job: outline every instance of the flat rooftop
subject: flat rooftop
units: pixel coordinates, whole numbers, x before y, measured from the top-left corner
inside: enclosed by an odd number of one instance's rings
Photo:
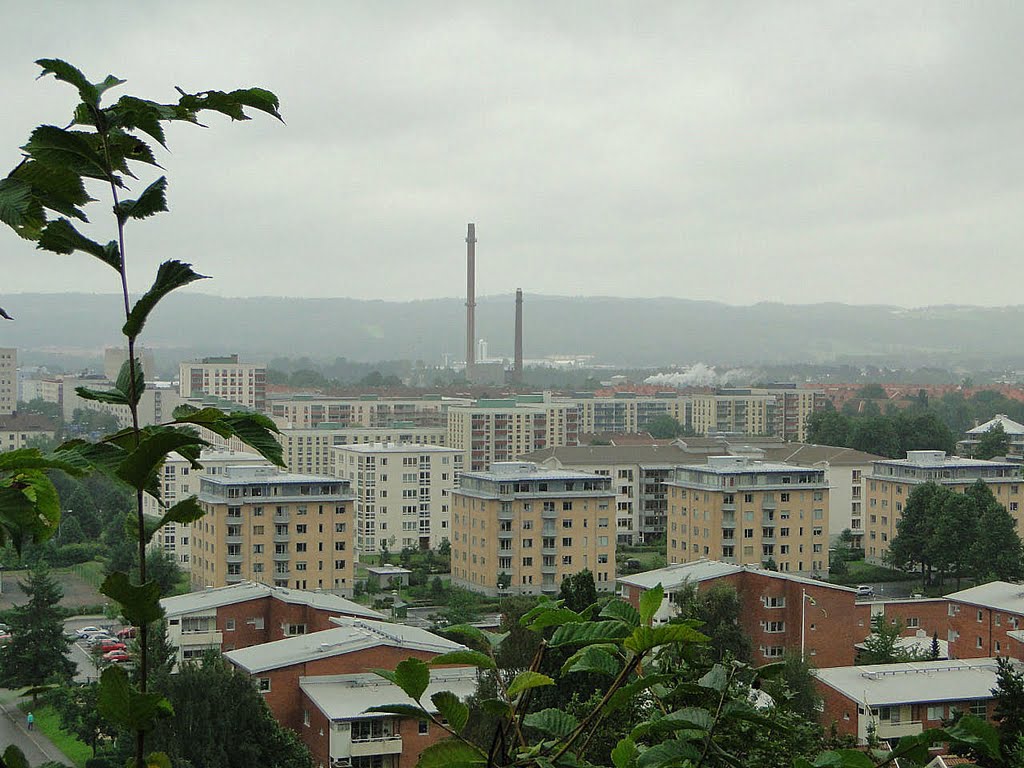
[[[381,620],[385,618],[383,614],[332,593],[308,591],[277,587],[255,582],[242,582],[237,584],[203,590],[165,598],[160,601],[166,616],[171,617],[214,610],[220,607],[268,597],[290,604],[299,604],[337,614]]]
[[[552,469],[529,462],[493,462],[488,470],[462,472],[462,479],[473,478],[496,482],[535,481],[570,480],[574,481],[599,480],[608,480],[606,476],[597,475],[576,470],[566,470]]]
[[[997,666],[995,658],[974,659],[944,660],[862,666],[837,667],[820,669],[813,673],[824,684],[838,691],[848,698],[871,707],[918,703],[992,699],[992,689],[996,688]]]
[[[335,450],[364,454],[377,453],[445,453],[454,454],[463,452],[462,450],[450,447],[417,443],[385,443],[378,442],[370,443],[335,446]],[[371,431],[380,431],[379,427]],[[416,429],[414,426],[408,429]]]
[[[396,704],[412,705],[416,703],[397,686],[375,674],[369,673],[306,677],[300,677],[299,687],[328,719],[334,721],[370,717],[394,717],[384,713],[369,713],[365,711],[371,707]],[[476,693],[478,674],[475,668],[430,669],[430,679],[421,700],[428,709],[437,712],[430,702],[433,695],[442,691],[452,691],[461,701]]]
[[[969,588],[947,595],[946,600],[965,603],[1020,615],[1024,615],[1024,584],[1018,584],[1002,581],[996,581]]]
[[[637,574],[619,577],[617,582],[649,590],[660,583],[666,591],[676,590],[688,583],[698,583],[740,573],[753,573],[764,577],[853,593],[855,589],[812,579],[793,574],[769,570],[750,565],[741,565],[706,559],[700,559],[694,561],[670,565],[665,567]]]

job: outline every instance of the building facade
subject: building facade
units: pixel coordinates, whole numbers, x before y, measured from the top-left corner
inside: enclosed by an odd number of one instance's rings
[[[987,484],[996,498],[1011,514],[1021,530],[1021,489],[1020,466],[1010,462],[987,461],[947,456],[943,450],[907,451],[907,459],[887,459],[873,462],[871,473],[867,478],[864,546],[866,559],[873,563],[884,563],[890,541],[895,537],[899,520],[908,497],[916,486],[929,482],[934,482],[961,493],[980,479]]]
[[[245,363],[239,361],[238,354],[220,357],[207,357],[200,360],[180,363],[179,378],[179,388],[182,398],[198,397],[205,394],[239,404],[262,413],[266,408],[266,366],[261,363]]]
[[[15,450],[30,446],[33,441],[38,439],[53,440],[56,434],[56,426],[48,419],[38,414],[23,412],[16,412],[6,415],[0,415],[0,452]]]
[[[206,515],[191,525],[191,579],[194,588],[216,587],[248,580],[299,589],[319,589],[350,597],[354,586],[354,532],[353,499],[347,482],[337,478],[291,474],[264,467],[228,467],[220,474],[200,478],[199,501]]]
[[[17,382],[17,350],[13,348],[0,348],[0,416],[8,415],[16,412],[18,395]]]
[[[268,398],[268,414],[281,425],[296,429],[310,429],[326,423],[338,428],[361,427],[371,429],[389,428],[398,423],[418,427],[445,427],[447,408],[452,405],[471,405],[472,399],[442,397],[438,395],[427,395],[417,398],[383,398],[376,395],[365,395],[353,397],[330,397],[302,394],[274,394]]]
[[[614,590],[616,534],[614,525],[615,499],[610,478],[578,472],[546,469],[527,462],[497,462],[487,472],[463,472],[459,489],[453,492],[451,552],[453,584],[490,595],[505,594],[550,594],[558,591],[563,578],[584,570],[592,572],[598,590]]]
[[[394,553],[403,549],[434,549],[450,537],[452,491],[456,488],[463,468],[464,454],[458,450],[437,446],[411,444],[377,444],[334,447],[333,475],[348,481],[355,498],[356,552],[377,553],[385,547]]]
[[[297,429],[285,427],[275,437],[282,446],[285,464],[289,471],[305,474],[333,474],[333,448],[338,446],[383,443],[413,443],[431,445],[445,445],[448,430],[442,426],[429,427],[412,425],[406,422],[398,422],[388,427],[358,427],[338,428],[329,422],[322,422],[318,427]]]
[[[677,468],[673,478],[668,481],[668,516],[667,557],[670,564],[707,558],[745,565],[760,565],[772,561],[781,571],[808,574],[826,574],[828,569],[829,488],[822,469],[798,467],[794,465],[755,461],[743,456],[711,456],[705,465],[690,465]]]

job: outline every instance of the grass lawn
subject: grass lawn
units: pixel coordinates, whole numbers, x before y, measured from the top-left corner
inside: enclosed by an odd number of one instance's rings
[[[60,720],[55,710],[50,706],[31,707],[31,702],[24,702],[18,706],[25,712],[32,709],[35,727],[44,735],[65,755],[79,768],[84,768],[87,759],[93,756],[91,748],[60,728]]]
[[[641,571],[647,571],[665,567],[667,564],[665,549],[652,549],[630,548],[628,551],[616,551],[616,559],[619,571],[621,572],[627,560],[635,560],[639,561],[641,567]]]
[[[851,561],[847,563],[848,573],[842,576],[831,576],[829,580],[834,583],[846,585],[854,585],[893,581],[907,581],[915,579],[915,574],[909,574],[899,570],[891,569],[861,561]]]
[[[57,569],[59,570],[72,572],[84,581],[99,590],[104,580],[104,564],[98,561],[94,560],[88,562],[79,564],[65,569]]]

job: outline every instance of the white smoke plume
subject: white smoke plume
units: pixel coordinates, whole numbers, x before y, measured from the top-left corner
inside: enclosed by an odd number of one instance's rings
[[[748,385],[755,377],[755,373],[746,369],[733,369],[720,373],[712,366],[699,362],[678,371],[655,374],[646,378],[643,383],[650,385],[680,388],[686,387],[737,386]]]

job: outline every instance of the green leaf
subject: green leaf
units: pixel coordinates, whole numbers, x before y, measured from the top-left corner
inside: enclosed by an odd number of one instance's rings
[[[7,747],[3,753],[3,763],[6,768],[30,768],[30,765],[22,751],[16,746],[12,744]]]
[[[194,424],[210,430],[222,437],[237,437],[278,466],[285,466],[282,446],[273,436],[280,432],[275,423],[267,417],[260,414],[239,411],[227,414],[215,408],[197,409],[188,405],[176,408],[174,412],[175,424]],[[481,639],[486,642],[482,632]],[[450,628],[446,631],[450,632],[455,628]]]
[[[149,314],[159,301],[166,295],[174,290],[206,277],[195,272],[191,269],[191,265],[175,260],[170,260],[161,264],[152,287],[134,305],[122,330],[125,336],[132,338],[137,337],[142,330]]]
[[[647,737],[652,734],[661,734],[685,729],[690,730],[709,731],[713,725],[714,719],[710,712],[702,708],[696,707],[685,707],[661,717],[642,722],[631,732],[630,737],[635,740]]]
[[[163,617],[163,610],[160,604],[161,591],[158,582],[150,581],[138,586],[132,584],[127,574],[119,571],[111,574],[104,580],[100,592],[121,604],[122,613],[127,621],[134,626],[144,626]]]
[[[89,253],[117,271],[121,269],[121,260],[104,246],[83,236],[65,217],[47,223],[38,240],[37,247],[42,250],[47,250],[60,254],[70,254],[77,250]]]
[[[457,665],[471,665],[481,669],[496,669],[495,661],[488,655],[478,651],[472,650],[458,650],[442,654],[433,658],[429,663],[433,665],[442,665],[446,664]]]
[[[487,761],[483,752],[466,742],[455,739],[448,739],[429,746],[421,752],[415,768],[472,768],[485,765]]]
[[[460,733],[467,723],[469,716],[469,708],[453,693],[449,691],[441,691],[432,695],[431,700],[441,717],[448,722],[449,727],[456,733]]]
[[[548,676],[533,671],[527,670],[518,674],[508,686],[507,693],[509,699],[513,699],[521,693],[532,688],[554,685],[554,680]]]
[[[39,59],[35,63],[44,69],[38,78],[53,74],[57,80],[71,84],[78,90],[82,101],[91,106],[95,107],[99,104],[100,92],[97,87],[88,80],[80,70],[61,59]]]
[[[27,470],[58,469],[72,475],[82,474],[78,467],[55,456],[45,456],[36,448],[23,448],[0,453],[0,471],[13,472]]]
[[[661,606],[664,596],[664,590],[660,582],[658,585],[641,593],[639,600],[639,613],[642,624],[650,624],[655,614]]]
[[[598,673],[613,676],[619,673],[621,663],[606,649],[613,646],[587,646],[574,653],[562,667],[563,674],[579,672]]]
[[[146,188],[136,200],[122,200],[115,208],[115,213],[122,222],[130,218],[140,220],[168,210],[166,202],[166,194],[167,182],[166,177],[161,176]]]
[[[816,768],[873,768],[877,763],[862,751],[847,749],[823,752],[818,755],[812,765]]]
[[[544,733],[560,739],[569,736],[578,726],[578,720],[572,715],[555,708],[548,708],[525,716],[523,721],[526,726],[539,730]]]
[[[19,552],[25,541],[30,540],[38,544],[50,538],[56,531],[60,521],[60,499],[46,472],[36,469],[19,470],[8,477],[0,477],[0,544],[10,538]]]
[[[82,176],[65,167],[48,165],[32,160],[26,160],[14,169],[7,178],[28,184],[31,188],[34,200],[41,206],[84,222],[89,220],[80,207],[95,200],[87,193]],[[40,230],[45,222],[45,216],[40,209],[30,208],[26,214]]]
[[[566,645],[603,643],[621,639],[628,634],[629,629],[619,621],[615,620],[567,624],[557,628],[549,641],[549,647],[558,647]]]
[[[608,707],[609,712],[619,709],[630,701],[636,696],[653,687],[671,681],[673,677],[667,674],[650,674],[636,679],[620,687],[609,700]]]
[[[135,381],[135,392],[133,398],[132,391],[132,370],[127,359],[122,365],[115,386],[117,390],[124,394],[127,401],[136,404],[138,403],[145,389],[145,378],[141,360],[135,359],[134,363]]]
[[[17,227],[23,225],[29,216],[33,197],[32,185],[16,179],[6,178],[0,180],[0,221],[12,227]]]
[[[95,135],[79,131],[71,131],[51,125],[41,125],[33,131],[28,142],[22,148],[25,153],[35,160],[49,167],[59,167],[81,176],[106,180],[110,178],[106,170],[106,166],[94,147]]]
[[[478,701],[478,705],[483,712],[489,716],[498,718],[507,717],[511,712],[511,708],[508,703],[496,698],[489,698]]]
[[[115,125],[128,130],[137,129],[147,134],[166,148],[164,129],[160,121],[175,119],[176,109],[172,107],[154,102],[130,96],[122,96],[117,102],[105,111],[111,124]]]
[[[698,685],[704,688],[710,689],[720,693],[724,691],[728,684],[728,675],[724,667],[720,664],[715,664],[712,668],[698,680]]]
[[[550,627],[563,625],[569,623],[582,622],[582,617],[577,613],[567,608],[561,608],[554,610],[546,611],[542,613],[530,624],[529,629],[533,631],[538,631]]]
[[[634,741],[627,737],[620,740],[611,752],[611,758],[615,768],[627,768],[636,757],[638,753],[637,747]]]
[[[419,707],[413,705],[397,704],[370,707],[364,711],[371,713],[395,714],[405,718],[420,720],[424,719],[428,716],[425,711]]]
[[[128,81],[116,77],[111,74],[106,77],[102,82],[95,84],[96,90],[101,97],[103,93],[112,88],[123,84]]]
[[[81,471],[97,470],[109,475],[116,475],[116,470],[127,455],[127,451],[116,445],[104,442],[98,443],[93,443],[80,439],[75,439],[62,444],[55,450],[53,455],[58,459],[79,468]]]
[[[147,525],[144,535],[147,542],[151,540],[154,533],[165,525],[172,523],[188,524],[202,518],[205,513],[199,504],[197,496],[193,495],[175,504],[161,517],[154,523]],[[138,532],[136,530],[133,538],[137,537]],[[137,529],[137,520],[133,519]]]
[[[76,387],[75,391],[78,396],[85,400],[124,405],[128,405],[128,398],[126,394],[118,389],[102,390],[98,390],[85,387]]]
[[[702,751],[691,741],[683,739],[678,739],[671,741],[663,742],[652,747],[640,754],[637,760],[637,768],[666,768],[679,765],[687,760],[699,760]]]
[[[100,715],[111,722],[133,731],[149,731],[155,726],[157,718],[173,716],[173,709],[170,703],[158,693],[141,693],[130,684],[125,670],[116,666],[110,666],[101,675],[97,703],[97,709]]]
[[[643,653],[661,645],[684,643],[698,644],[708,642],[710,638],[685,624],[668,624],[656,627],[644,626],[637,627],[623,643],[624,647],[637,653]]]
[[[0,309],[0,318],[10,321],[14,318],[8,314],[1,306]]]
[[[419,701],[429,684],[430,677],[428,664],[418,659],[410,658],[402,661],[395,668],[393,682],[415,701]]]
[[[604,606],[599,615],[602,618],[618,619],[630,627],[637,627],[640,623],[640,614],[632,605],[625,601],[616,599],[610,601]]]
[[[999,738],[998,731],[987,721],[972,715],[965,715],[953,725],[945,729],[951,739],[965,745],[969,746],[975,751],[987,758],[995,758],[999,756]]]
[[[278,109],[279,105],[278,99],[272,92],[257,88],[235,90],[229,93],[219,91],[207,91],[195,94],[182,93],[178,106],[194,114],[204,110],[220,112],[236,120],[246,120],[250,119],[243,108],[247,106],[265,112],[281,119]]]
[[[147,490],[168,455],[174,451],[184,452],[189,447],[198,449],[209,444],[197,436],[176,429],[151,433],[143,439],[137,447],[130,451],[117,470],[116,475],[137,490]]]

